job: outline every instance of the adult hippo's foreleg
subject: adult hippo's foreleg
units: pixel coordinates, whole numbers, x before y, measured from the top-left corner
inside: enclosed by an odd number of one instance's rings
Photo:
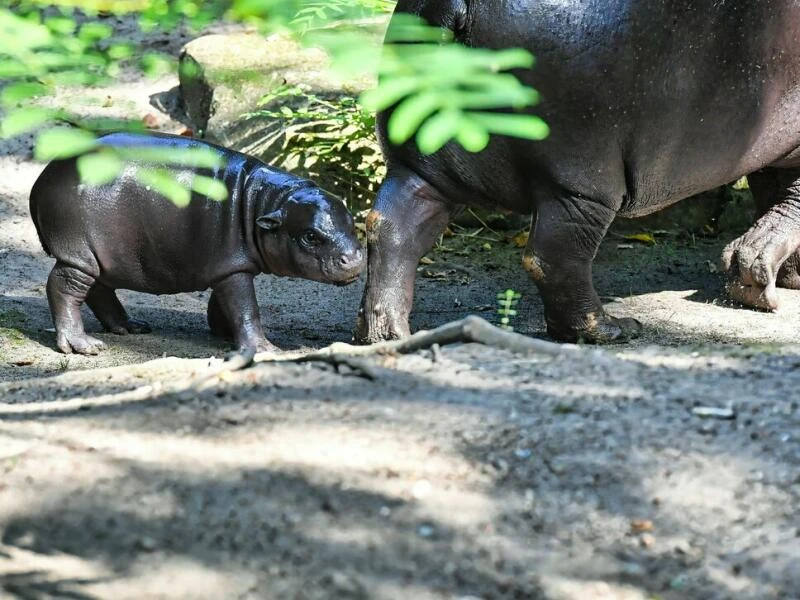
[[[354,335],[355,342],[370,343],[404,337],[410,334],[408,320],[412,305],[417,266],[423,255],[433,247],[437,237],[446,227],[450,219],[461,207],[448,204],[435,189],[419,177],[406,170],[393,169],[383,183],[366,223],[368,248],[367,281]]]
[[[724,268],[732,273],[733,280],[728,287],[729,294],[737,302],[763,310],[777,310],[779,303],[775,287],[800,288],[800,275],[798,271],[800,262],[800,169],[765,169],[747,176],[761,216],[745,234],[728,245],[723,252],[722,261]]]
[[[548,333],[557,340],[571,342],[607,343],[626,340],[638,336],[642,326],[634,319],[619,319],[606,314],[592,283],[592,262],[607,231],[617,212],[600,202],[584,197],[562,193],[548,198],[538,204],[533,215],[531,233],[523,258],[523,265],[536,283],[543,301]]]

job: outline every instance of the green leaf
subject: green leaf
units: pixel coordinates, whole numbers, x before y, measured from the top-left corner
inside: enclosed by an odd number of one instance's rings
[[[78,33],[78,38],[83,41],[92,43],[101,40],[110,38],[113,33],[113,29],[109,26],[105,24],[94,22],[90,22],[82,25]]]
[[[107,54],[111,59],[116,60],[122,60],[131,57],[134,53],[134,49],[132,45],[123,43],[119,43],[113,45],[108,49]]]
[[[159,148],[142,146],[140,147],[132,146],[127,148],[121,147],[115,149],[119,156],[124,159],[154,165],[174,165],[198,168],[218,169],[223,167],[226,161],[220,151],[213,148],[202,146],[189,147],[176,152],[174,148],[167,147]]]
[[[0,78],[13,78],[25,76],[30,74],[28,66],[18,60],[8,60],[4,59],[0,61]]]
[[[388,132],[390,141],[395,144],[402,144],[409,140],[417,131],[424,121],[432,115],[440,107],[442,99],[440,95],[434,92],[426,92],[409,97],[404,101],[393,111],[388,124]]]
[[[157,169],[143,168],[136,171],[136,179],[143,185],[151,187],[164,196],[180,208],[188,206],[191,200],[191,191],[176,179],[175,175],[169,171],[162,169]]]
[[[470,118],[462,118],[460,124],[456,137],[459,143],[469,152],[479,152],[485,149],[488,145],[490,140],[490,136],[488,131],[478,123]]]
[[[384,110],[394,105],[398,102],[418,89],[420,83],[420,79],[416,77],[393,77],[384,79],[380,82],[377,88],[365,92],[361,95],[360,102],[367,110],[371,110],[377,112]]]
[[[228,199],[228,189],[222,181],[208,177],[197,175],[192,182],[192,189],[196,192],[212,200],[219,201],[224,201]]]
[[[476,112],[470,114],[470,118],[484,127],[492,133],[534,140],[543,140],[549,135],[550,130],[546,123],[540,118],[532,115]]]
[[[458,110],[451,109],[440,112],[429,119],[420,127],[417,136],[417,143],[420,150],[423,154],[428,155],[435,153],[440,149],[459,132],[461,120],[461,114]]]
[[[77,161],[77,166],[81,182],[89,185],[100,186],[113,182],[121,172],[123,168],[123,163],[118,156],[111,152],[99,152],[81,156]]]
[[[33,107],[26,107],[7,113],[0,122],[0,138],[8,138],[15,137],[37,128],[46,123],[54,117],[55,111],[48,109]]]
[[[0,93],[0,104],[7,106],[13,105],[30,98],[43,95],[48,92],[48,87],[38,82],[28,81],[24,81],[11,84],[2,89]]]
[[[96,137],[91,133],[84,130],[59,127],[46,130],[38,135],[34,151],[34,156],[37,160],[44,161],[66,158],[78,155],[88,151],[96,146]]]
[[[151,52],[144,55],[141,61],[142,69],[148,77],[155,78],[173,72],[176,66],[173,57],[154,52]]]
[[[62,35],[70,35],[75,31],[76,24],[74,19],[67,17],[52,17],[45,20],[44,24],[51,32]]]
[[[516,68],[529,69],[533,67],[535,63],[534,56],[527,50],[517,48],[498,50],[492,52],[490,61],[491,67],[494,71],[505,71]]]
[[[393,17],[386,34],[386,43],[405,42],[412,42],[416,43],[425,42],[432,42],[437,43],[451,41],[453,38],[453,32],[438,26],[431,26],[422,18],[418,16],[405,13],[396,13]]]

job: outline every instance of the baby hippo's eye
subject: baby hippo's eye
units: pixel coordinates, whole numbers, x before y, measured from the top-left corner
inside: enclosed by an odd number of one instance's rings
[[[301,237],[301,241],[304,245],[309,246],[317,246],[321,244],[322,240],[321,236],[316,232],[309,229],[304,231]]]

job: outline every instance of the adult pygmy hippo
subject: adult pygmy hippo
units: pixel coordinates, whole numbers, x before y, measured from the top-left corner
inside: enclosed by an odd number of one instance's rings
[[[220,153],[225,165],[215,171],[181,166],[169,167],[181,182],[189,186],[194,176],[200,173],[222,181],[228,190],[228,199],[218,202],[193,192],[189,206],[180,208],[136,178],[136,170],[149,167],[136,158],[127,160],[120,176],[113,183],[97,187],[80,183],[75,158],[50,162],[34,185],[30,197],[31,214],[45,251],[57,259],[47,282],[47,295],[56,330],[58,348],[65,353],[95,354],[104,344],[85,333],[79,307],[85,301],[106,329],[117,334],[150,332],[148,324],[129,318],[114,291],[119,288],[161,294],[214,289],[208,305],[208,320],[213,333],[233,338],[238,348],[273,349],[263,334],[253,283],[254,277],[261,272],[344,285],[356,280],[363,266],[363,252],[355,234],[354,221],[342,201],[327,194],[312,182],[270,167],[254,158],[200,141],[177,136],[113,134],[100,139],[100,144],[127,149],[166,148],[177,151],[204,146]]]
[[[748,233],[727,248],[723,260],[739,274],[733,296],[753,306],[775,308],[775,283],[800,288],[795,251],[800,244],[800,4],[795,0],[612,0],[598,3],[578,0],[399,0],[396,11],[416,14],[455,33],[456,40],[469,46],[493,48],[522,47],[537,55],[537,67],[517,73],[522,81],[540,91],[543,101],[531,111],[548,122],[552,133],[543,143],[495,136],[486,150],[474,155],[451,143],[433,156],[421,156],[413,142],[397,147],[386,142],[388,112],[379,116],[379,132],[390,168],[368,220],[368,276],[355,338],[368,342],[408,335],[416,265],[451,218],[467,202],[532,214],[532,231],[522,262],[540,289],[549,333],[557,340],[607,342],[636,335],[641,327],[634,319],[617,319],[605,313],[592,283],[591,267],[598,247],[615,216],[641,216],[687,197],[748,175],[763,215]]]

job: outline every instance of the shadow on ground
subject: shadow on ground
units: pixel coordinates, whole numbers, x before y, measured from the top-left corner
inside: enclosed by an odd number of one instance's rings
[[[799,384],[800,352],[744,358],[716,354],[695,361],[688,353],[639,352],[633,357],[589,350],[559,358],[524,358],[466,345],[433,362],[426,354],[378,362],[378,379],[373,382],[317,365],[267,365],[231,374],[203,388],[159,391],[157,386],[127,402],[122,382],[93,386],[94,395],[111,394],[104,400],[65,405],[74,393],[36,395],[25,387],[0,412],[0,441],[16,452],[1,459],[0,518],[6,573],[0,582],[9,594],[25,587],[28,562],[45,561],[57,574],[60,561],[79,561],[80,581],[52,580],[76,598],[143,597],[154,581],[179,598],[204,580],[202,597],[226,596],[332,598],[456,598],[588,598],[611,592],[622,598],[788,598],[800,584],[796,570],[796,483],[798,408],[785,393]],[[698,404],[733,405],[738,415],[733,421],[701,421],[690,410]],[[764,390],[764,378],[779,374],[783,385]],[[36,575],[30,584],[43,585],[49,579]],[[135,376],[126,389],[142,389]],[[86,389],[79,378],[68,387]],[[168,387],[176,376],[159,379]]]

